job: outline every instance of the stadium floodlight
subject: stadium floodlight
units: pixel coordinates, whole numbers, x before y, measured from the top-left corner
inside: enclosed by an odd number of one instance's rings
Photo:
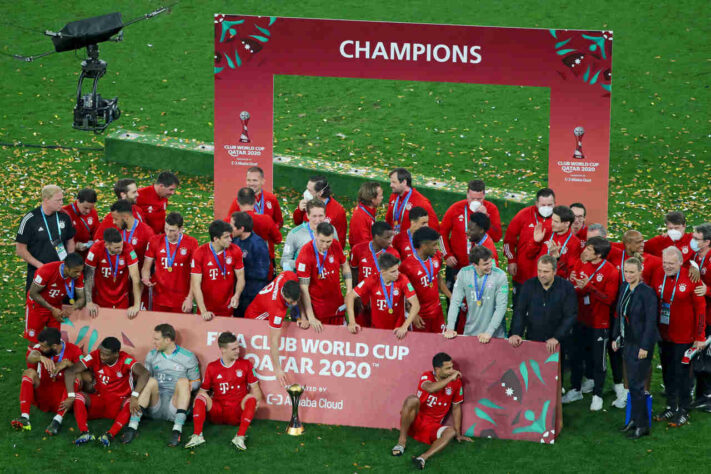
[[[117,12],[71,22],[66,24],[62,29],[57,32],[46,30],[43,35],[50,36],[54,45],[54,50],[32,56],[12,55],[16,59],[31,62],[54,53],[77,50],[86,47],[87,57],[81,63],[82,73],[79,75],[74,113],[73,127],[78,130],[91,131],[98,134],[104,131],[112,121],[119,118],[121,113],[118,107],[118,97],[108,99],[101,96],[98,92],[98,81],[105,75],[107,68],[107,63],[99,58],[99,43],[110,41],[119,42],[123,40],[123,28],[142,20],[148,19],[170,10],[173,5],[166,7],[162,7],[123,24],[121,13]],[[91,89],[88,93],[83,93],[83,84],[85,79],[94,79]]]

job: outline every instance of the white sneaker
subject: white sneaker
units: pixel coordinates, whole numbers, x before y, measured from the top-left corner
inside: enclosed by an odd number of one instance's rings
[[[187,449],[195,447],[205,443],[206,442],[202,434],[192,434],[189,439],[185,446]]]
[[[592,397],[592,401],[590,406],[590,410],[593,411],[598,411],[602,409],[603,405],[603,399],[600,397],[595,395]]]
[[[565,404],[577,401],[583,399],[583,395],[580,391],[575,389],[571,389],[562,397],[561,401],[564,405]]]
[[[595,383],[593,379],[588,379],[584,377],[581,385],[581,389],[582,393],[587,394],[585,393],[590,393],[593,391]]]
[[[612,402],[612,406],[621,409],[627,408],[626,407],[629,390],[625,389],[623,384],[614,384],[614,390],[616,395],[616,399]]]
[[[235,435],[231,442],[237,449],[242,450],[246,450],[247,448],[245,444],[245,436]]]

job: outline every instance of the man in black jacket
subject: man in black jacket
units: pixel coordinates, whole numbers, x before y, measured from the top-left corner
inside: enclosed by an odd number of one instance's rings
[[[577,317],[578,306],[576,293],[572,284],[568,281],[556,275],[557,266],[556,259],[549,255],[544,255],[538,260],[537,269],[538,276],[527,280],[522,286],[512,321],[509,342],[514,347],[520,346],[523,340],[524,331],[527,340],[545,342],[549,353],[554,353],[559,347],[561,341],[568,337]]]

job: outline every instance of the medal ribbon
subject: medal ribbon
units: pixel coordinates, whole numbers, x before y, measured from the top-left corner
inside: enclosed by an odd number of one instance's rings
[[[390,293],[388,293],[387,287],[384,282],[382,275],[379,275],[380,282],[389,312],[392,312],[393,304],[394,282],[389,285],[390,289]]]
[[[91,231],[90,227],[87,223],[81,216],[74,203],[71,204],[72,209],[77,216],[78,218],[83,224],[89,233],[91,239]]]
[[[172,268],[174,260],[183,237],[182,232],[179,237],[179,239],[176,245],[175,250],[171,255],[170,251],[169,242],[166,234],[165,238],[165,247],[166,251],[168,268]]]
[[[127,240],[126,235],[126,229],[122,230],[124,242],[131,243],[135,230],[138,224],[138,220],[134,218],[134,223]]]
[[[676,279],[671,297],[671,299],[669,303],[671,305],[673,302],[678,282],[679,273],[678,271],[676,278]],[[664,296],[664,290],[667,277],[667,275],[665,274],[661,291],[661,293],[660,297],[663,302]]]
[[[414,190],[410,189],[403,201],[401,205],[399,205],[400,201],[400,195],[397,196],[395,201],[393,211],[393,219],[396,224],[400,222],[410,198],[413,191]]]
[[[482,282],[481,288],[478,287],[478,278],[477,273],[478,272],[474,271],[474,283],[475,297],[478,302],[482,301],[484,291],[486,283],[487,280],[489,275],[488,274],[484,275]]]
[[[210,242],[209,246],[216,264],[221,272],[222,272],[224,278],[226,278],[226,264],[225,264],[224,268],[220,262],[218,254],[215,251],[211,243]]]
[[[117,254],[116,257],[115,261],[115,265],[111,258],[109,251],[105,247],[105,250],[110,267],[113,278],[115,280],[117,276],[118,272],[119,260],[120,254]]]
[[[64,267],[64,263],[62,263],[60,267],[60,276],[62,277],[66,292],[70,300],[74,300],[75,290],[75,280],[71,278],[71,284],[72,285],[68,286],[67,285],[63,271]]]

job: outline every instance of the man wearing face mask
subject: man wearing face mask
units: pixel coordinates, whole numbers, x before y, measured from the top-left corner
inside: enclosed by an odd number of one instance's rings
[[[345,210],[341,204],[332,197],[331,190],[326,178],[322,176],[312,176],[307,183],[306,189],[303,194],[303,198],[299,203],[298,207],[294,210],[293,217],[295,225],[299,225],[310,219],[307,210],[307,203],[314,199],[320,200],[326,205],[324,221],[333,225],[337,234],[341,238],[345,239],[347,232],[347,220]]]
[[[534,229],[540,223],[544,230],[551,231],[551,218],[555,204],[555,194],[549,187],[537,191],[535,204],[519,211],[509,224],[504,237],[504,253],[508,260],[508,272],[513,278],[513,304],[515,309],[517,303],[519,290],[524,282],[536,275],[536,260],[527,259],[523,251],[525,247],[532,244]]]
[[[307,202],[306,209],[307,221],[291,230],[287,236],[282,252],[281,264],[282,270],[296,271],[295,263],[301,249],[306,244],[313,240],[315,235],[316,229],[320,223],[325,222],[326,214],[326,205],[321,201],[315,199]],[[333,239],[338,240],[340,236],[336,230]]]
[[[122,199],[115,202],[110,209],[110,214],[112,217],[112,222],[108,224],[105,220],[99,227],[94,236],[95,240],[100,240],[105,230],[109,228],[115,228],[121,232],[124,242],[130,243],[138,255],[139,268],[142,267],[146,250],[150,240],[155,234],[151,227],[145,223],[135,218],[132,212],[132,206],[130,202]]]
[[[409,171],[403,168],[396,168],[389,173],[390,184],[392,191],[389,202],[385,220],[391,225],[397,234],[403,233],[409,228],[411,223],[410,212],[414,207],[420,207],[426,209],[429,219],[427,225],[439,232],[439,222],[435,212],[429,200],[415,189],[412,186],[412,177]]]
[[[649,253],[656,256],[661,257],[664,249],[672,245],[678,248],[681,252],[685,263],[689,261],[694,254],[690,247],[690,243],[692,239],[692,233],[685,233],[686,229],[686,220],[684,214],[678,211],[673,211],[666,214],[665,219],[665,224],[667,229],[666,233],[649,239],[645,244],[645,250]]]
[[[711,223],[705,223],[694,227],[693,238],[690,243],[691,248],[694,253],[691,262],[699,268],[701,279],[704,285],[697,287],[695,291],[697,295],[704,294],[706,305],[706,336],[711,335],[711,259],[709,253],[711,246]],[[696,374],[696,399],[692,404],[692,408],[697,408],[711,413],[711,373],[698,371]]]
[[[581,250],[580,240],[574,235],[570,227],[574,220],[574,215],[568,206],[556,206],[553,211],[550,232],[545,230],[543,224],[539,223],[534,227],[533,240],[526,248],[525,254],[527,259],[537,260],[543,255],[548,254],[557,259],[558,268],[556,273],[563,278],[568,278],[579,257]]]

